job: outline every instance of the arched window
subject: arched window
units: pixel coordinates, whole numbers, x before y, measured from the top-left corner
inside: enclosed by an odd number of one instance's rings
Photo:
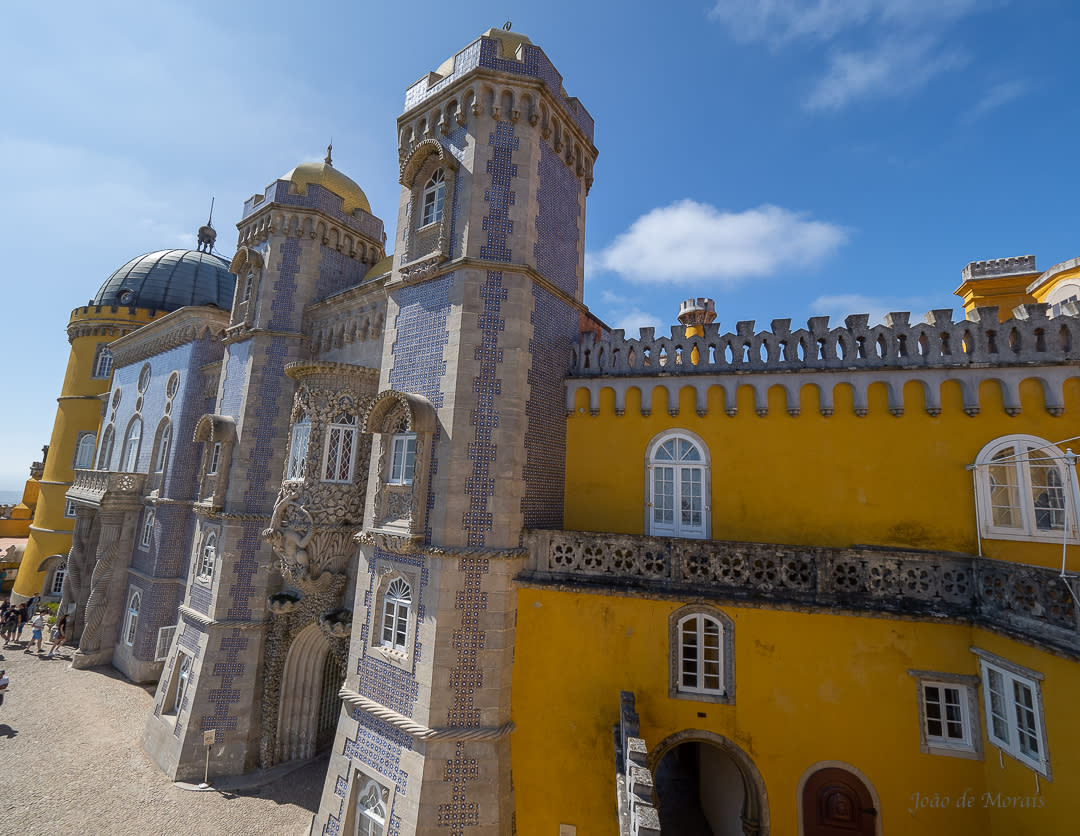
[[[669,619],[671,664],[670,696],[700,700],[729,703],[734,701],[734,624],[729,617],[717,609],[700,605],[689,605],[674,612]]]
[[[120,468],[121,472],[135,472],[137,466],[140,447],[142,424],[142,419],[136,416],[130,423],[125,437]]]
[[[297,420],[292,429],[286,473],[286,481],[302,481],[306,475],[306,461],[311,429],[310,420],[307,415],[303,415]]]
[[[179,662],[177,670],[176,687],[175,695],[171,709],[173,713],[178,713],[182,709],[184,700],[190,679],[193,658],[182,652],[177,655],[179,655]]]
[[[87,469],[93,467],[94,452],[96,443],[96,435],[92,433],[86,433],[81,436],[77,444],[75,460],[74,465],[75,469]]]
[[[199,565],[199,572],[198,574],[201,579],[208,580],[213,577],[216,561],[216,533],[211,531],[206,536],[202,550]]]
[[[1071,540],[1076,538],[1076,512],[1070,497],[1070,475],[1064,454],[1057,446],[1034,436],[1015,435],[996,439],[981,450],[976,460],[976,478],[979,520],[983,536],[996,539],[1039,539],[1060,540],[1067,535]]]
[[[442,168],[435,171],[425,186],[422,199],[422,206],[421,227],[440,222],[443,218],[445,191],[445,177]]]
[[[647,462],[647,533],[654,536],[669,536],[701,539],[710,535],[709,503],[709,464],[706,447],[700,439],[685,430],[663,433],[649,444]]]
[[[409,613],[411,605],[411,589],[409,584],[401,578],[396,578],[390,582],[385,595],[383,613],[382,634],[382,645],[388,648],[405,652],[407,648],[407,640]]]
[[[357,831],[358,836],[384,836],[387,811],[381,787],[375,782],[368,780],[357,795],[356,809]]]
[[[322,480],[326,482],[352,482],[355,455],[354,455],[357,432],[357,418],[353,415],[342,413],[328,426],[323,465]]]
[[[66,564],[60,564],[54,571],[49,588],[49,596],[61,596],[63,588],[63,584],[66,573]]]
[[[99,453],[97,470],[107,470],[110,464],[114,435],[114,426],[110,424],[106,429],[103,435]]]
[[[111,374],[113,363],[112,356],[107,344],[102,343],[97,346],[92,372],[92,377],[97,379],[106,378]]]
[[[134,642],[136,634],[141,603],[141,593],[137,588],[132,587],[129,592],[128,604],[126,618],[124,628],[124,641],[126,645],[132,646]]]
[[[152,469],[154,473],[160,473],[164,472],[168,457],[171,441],[171,422],[167,419],[159,426],[158,433],[158,437],[155,446],[156,452]]]

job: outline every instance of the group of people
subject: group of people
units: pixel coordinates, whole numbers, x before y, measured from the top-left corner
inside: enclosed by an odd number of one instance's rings
[[[51,645],[50,651],[45,655],[43,648],[44,633],[50,622],[50,613],[46,608],[37,606],[37,597],[23,603],[13,606],[7,599],[0,606],[0,636],[4,641],[4,647],[21,642],[24,629],[28,622],[31,628],[31,638],[24,649],[24,653],[32,653],[35,648],[39,656],[43,654],[48,658],[52,658],[56,650],[66,642],[67,614],[60,615],[53,625],[50,633]]]

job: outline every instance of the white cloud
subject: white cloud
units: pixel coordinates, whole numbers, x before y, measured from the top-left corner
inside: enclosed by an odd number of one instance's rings
[[[662,324],[655,314],[634,307],[628,310],[615,312],[612,319],[608,324],[614,329],[623,329],[627,337],[637,338],[639,334],[639,329],[645,327],[653,327],[659,333],[663,328]]]
[[[1028,92],[1029,88],[1028,82],[1022,79],[1016,79],[995,85],[975,104],[965,117],[969,120],[976,119],[1013,101],[1020,98]]]
[[[593,256],[593,264],[636,282],[687,283],[710,277],[732,285],[746,278],[770,275],[786,267],[818,262],[833,252],[848,239],[849,230],[834,224],[808,219],[804,214],[769,205],[736,213],[723,212],[712,206],[689,200],[683,200],[669,206],[655,209],[639,218],[607,247]]]
[[[851,314],[869,314],[869,326],[881,324],[886,314],[893,312],[911,312],[911,323],[921,322],[926,312],[932,309],[953,308],[953,304],[945,300],[920,297],[872,296],[860,294],[821,295],[810,302],[808,316],[828,315],[832,326],[842,325],[846,317]]]
[[[967,59],[959,52],[939,51],[935,42],[929,39],[902,39],[892,42],[884,43],[873,49],[855,52],[837,52],[831,56],[826,74],[820,78],[807,98],[805,105],[809,110],[839,110],[854,100],[879,96],[901,95],[924,86],[934,76],[963,65]]]

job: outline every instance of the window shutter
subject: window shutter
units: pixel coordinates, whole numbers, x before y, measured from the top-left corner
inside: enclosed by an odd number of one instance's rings
[[[158,632],[155,654],[155,661],[161,661],[166,659],[171,643],[177,628],[175,624],[169,626],[161,627]]]

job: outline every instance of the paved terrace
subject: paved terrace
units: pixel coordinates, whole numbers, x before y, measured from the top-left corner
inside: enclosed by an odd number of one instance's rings
[[[152,707],[152,693],[123,679],[110,667],[74,671],[70,666],[72,648],[64,648],[53,661],[22,652],[25,643],[0,649],[0,669],[5,669],[11,682],[0,710],[0,817],[9,833],[166,834],[306,834],[318,804],[327,764],[322,757],[286,775],[277,771],[269,784],[199,792],[185,791],[168,780],[138,745],[146,718]],[[30,628],[25,628],[23,638],[29,640]]]

